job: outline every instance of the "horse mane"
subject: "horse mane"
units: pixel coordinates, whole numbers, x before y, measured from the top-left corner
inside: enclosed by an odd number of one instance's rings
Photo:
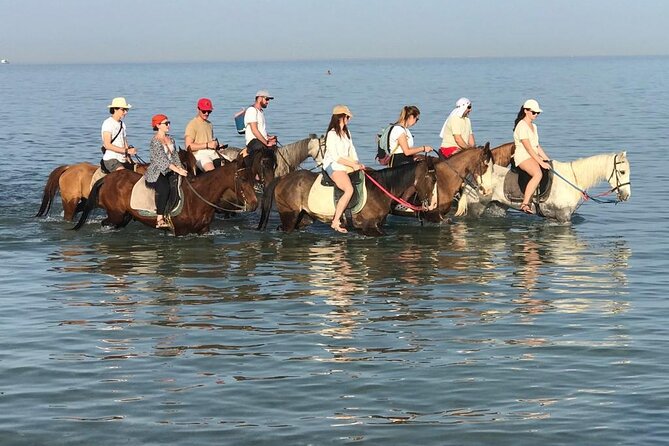
[[[506,167],[510,164],[515,151],[515,146],[514,142],[508,142],[510,143],[505,143],[492,149],[491,148],[494,164]]]
[[[414,182],[415,176],[415,170],[417,166],[418,162],[410,162],[412,163],[402,164],[402,165],[374,171],[367,171],[367,173],[385,187],[394,190],[392,191],[405,190]]]
[[[557,162],[563,173],[572,169],[579,187],[583,189],[587,189],[596,184],[603,179],[606,179],[613,169],[613,158],[618,154],[614,153],[600,154],[577,159],[569,163]]]
[[[308,157],[308,146],[311,138],[306,138],[296,142],[277,148],[277,158],[276,175],[281,176],[296,168],[300,164]]]

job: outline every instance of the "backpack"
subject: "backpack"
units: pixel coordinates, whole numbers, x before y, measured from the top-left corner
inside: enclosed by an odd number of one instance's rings
[[[390,134],[392,130],[396,124],[390,124],[381,130],[381,133],[377,134],[377,153],[376,157],[381,165],[387,165],[390,161],[391,157],[389,143],[390,138]]]

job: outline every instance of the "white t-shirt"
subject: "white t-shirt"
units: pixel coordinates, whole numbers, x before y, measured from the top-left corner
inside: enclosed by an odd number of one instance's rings
[[[256,138],[251,129],[249,125],[253,122],[257,122],[257,127],[259,131],[264,138],[267,139],[267,135],[266,128],[265,119],[263,110],[259,110],[253,106],[247,108],[244,116],[245,134],[245,143],[248,144],[251,140]]]
[[[389,144],[390,154],[403,154],[402,148],[399,145],[398,140],[402,134],[406,134],[408,147],[413,147],[414,139],[409,129],[403,127],[399,125],[395,125],[391,131],[389,136]]]
[[[121,147],[126,147],[126,128],[122,121],[117,121],[110,116],[103,123],[101,129],[101,135],[104,145],[104,139],[103,134],[106,132],[111,134],[109,139],[113,139],[119,131],[120,128],[123,127],[120,133],[112,143],[114,146]],[[124,153],[118,153],[110,150],[106,150],[103,156],[103,160],[109,160],[116,159],[122,162],[126,161]]]
[[[337,162],[338,159],[342,157],[350,159],[354,161],[358,161],[358,156],[351,139],[347,136],[342,137],[333,130],[331,130],[327,133],[325,155],[323,161],[323,168],[326,169],[330,167],[334,170],[346,170],[350,168]]]

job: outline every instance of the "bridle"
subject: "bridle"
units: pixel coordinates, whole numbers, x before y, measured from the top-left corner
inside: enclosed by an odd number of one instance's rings
[[[620,176],[619,172],[616,166],[619,164],[625,164],[625,161],[617,161],[618,154],[615,154],[613,159],[614,163],[613,165],[613,169],[607,180],[610,185],[612,177],[615,175],[616,182],[616,186],[611,189],[608,193],[616,192],[619,200],[622,200],[620,188],[626,186],[631,186],[631,180],[621,184]]]

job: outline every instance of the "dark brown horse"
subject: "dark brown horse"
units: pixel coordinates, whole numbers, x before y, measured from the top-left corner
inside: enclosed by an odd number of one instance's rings
[[[309,192],[319,174],[306,170],[301,170],[290,173],[269,184],[263,198],[261,218],[257,229],[265,229],[268,221],[274,199],[280,216],[282,231],[291,232],[299,226],[304,216],[328,223],[332,220],[333,215],[319,215],[310,210],[308,204]],[[366,172],[393,195],[397,197],[401,196],[409,187],[414,186],[420,200],[426,203],[430,201],[436,180],[432,158],[418,162],[376,171],[370,170]],[[377,186],[367,179],[365,185],[367,196],[367,200],[363,208],[357,213],[352,215],[351,225],[366,235],[374,236],[385,235],[382,226],[389,212],[392,199],[388,196]]]
[[[184,205],[180,213],[172,218],[175,235],[207,232],[214,217],[214,212],[224,193],[232,190],[236,200],[244,205],[244,210],[251,212],[255,210],[258,204],[249,173],[239,162],[231,162],[209,172],[186,178],[182,183]],[[142,176],[129,170],[114,171],[94,184],[79,221],[73,229],[79,229],[86,221],[91,211],[98,206],[106,210],[108,215],[102,222],[103,225],[118,228],[124,227],[133,219],[153,228],[156,224],[156,217],[146,217],[130,207],[132,188]]]
[[[435,165],[437,180],[437,204],[435,208],[423,214],[426,220],[432,222],[439,222],[443,220],[451,208],[455,194],[462,188],[465,183],[472,181],[468,178],[478,179],[490,168],[489,164],[492,158],[492,154],[488,143],[482,148],[475,148],[463,150],[445,160],[441,159],[435,161]]]
[[[39,209],[35,217],[39,217],[48,215],[56,194],[60,189],[61,200],[64,213],[64,219],[67,221],[72,221],[76,213],[80,212],[83,208],[89,195],[91,188],[91,184],[95,171],[100,167],[87,162],[84,162],[76,164],[59,166],[51,172],[47,180],[43,193],[42,201]],[[135,172],[142,174],[146,172],[148,164],[134,164],[134,168]]]

